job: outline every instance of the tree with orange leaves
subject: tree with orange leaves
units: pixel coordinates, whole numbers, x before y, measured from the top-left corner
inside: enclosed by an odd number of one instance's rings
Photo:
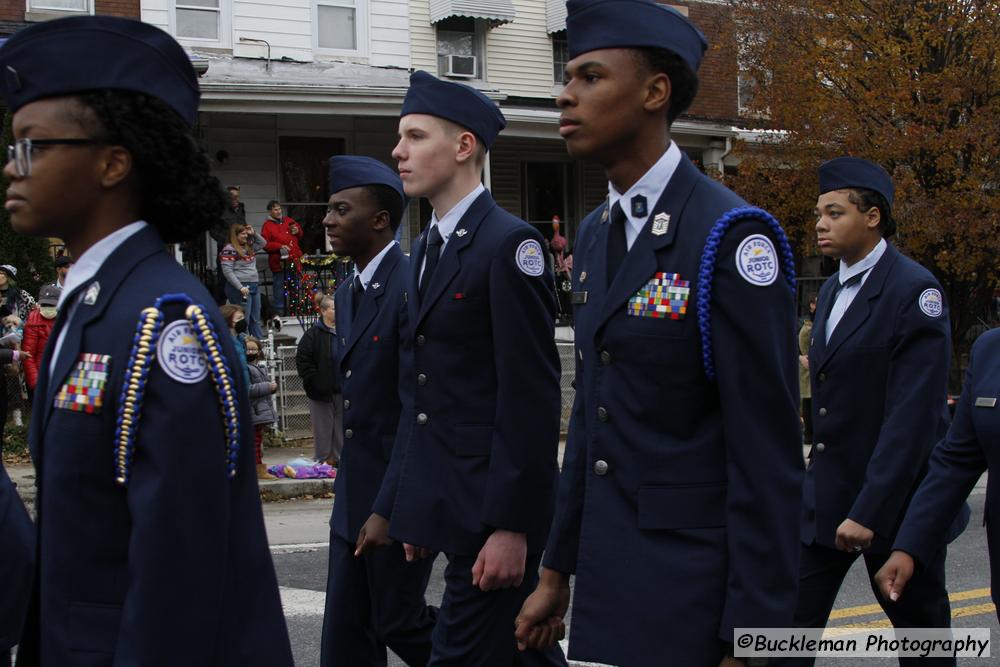
[[[784,224],[802,256],[816,256],[813,212],[817,192],[816,167],[825,159],[849,154],[878,162],[892,174],[896,187],[897,247],[935,273],[949,300],[956,362],[968,347],[967,335],[991,311],[1000,273],[1000,0],[766,0],[732,0],[735,31],[731,43],[738,50],[744,91],[752,91],[744,106],[760,127],[776,130],[765,142],[740,142],[735,153],[743,160],[732,185],[751,201],[772,211]]]

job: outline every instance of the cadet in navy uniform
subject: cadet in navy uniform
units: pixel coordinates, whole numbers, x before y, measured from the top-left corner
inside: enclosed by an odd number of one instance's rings
[[[920,575],[916,563],[924,569],[933,564],[942,546],[948,542],[950,525],[983,472],[989,471],[985,514],[991,575],[1000,573],[1000,511],[997,486],[1000,482],[1000,470],[997,466],[1000,443],[1000,412],[997,399],[1000,388],[1000,328],[982,334],[973,346],[964,388],[946,438],[932,450],[927,473],[910,504],[893,546],[894,550],[875,578],[884,597],[896,603],[910,595],[908,583]],[[1000,619],[1000,587],[992,586],[992,596]]]
[[[40,368],[29,439],[37,476],[37,563],[32,600],[17,659],[20,666],[200,665],[285,666],[293,662],[266,537],[255,476],[250,410],[236,354],[210,293],[166,252],[165,242],[181,242],[209,228],[224,208],[223,193],[192,133],[199,96],[196,75],[183,49],[164,31],[136,21],[107,17],[78,17],[37,23],[17,33],[0,48],[0,65],[16,143],[8,150],[6,204],[14,230],[30,236],[62,238],[76,260],[60,300],[61,309]]]
[[[670,126],[696,96],[698,68],[707,44],[698,29],[680,13],[648,0],[571,0],[567,5],[568,83],[556,101],[561,110],[560,130],[571,155],[594,159],[607,169],[610,200],[583,220],[575,245],[573,287],[576,351],[576,392],[559,490],[559,500],[538,589],[527,601],[518,619],[517,638],[525,646],[545,645],[560,638],[569,599],[569,575],[576,574],[569,657],[629,667],[657,662],[696,667],[737,664],[731,656],[734,627],[787,627],[795,600],[798,547],[795,537],[802,469],[798,409],[797,361],[792,261],[780,224],[700,172],[670,138]]]
[[[409,386],[400,382],[399,343],[405,339],[407,286],[411,264],[394,239],[407,201],[397,171],[368,157],[338,156],[330,158],[330,208],[324,222],[334,252],[354,258],[356,273],[339,287],[335,294],[344,406],[344,448],[335,485],[335,500],[331,522],[330,553],[321,665],[386,665],[386,645],[410,665],[426,665],[430,657],[432,632],[438,610],[427,605],[424,596],[433,561],[429,559],[406,562],[402,545],[392,543],[387,536],[388,522],[370,513],[390,459],[402,408],[399,388]]]
[[[895,190],[888,172],[872,162],[843,156],[829,161],[819,167],[820,194],[816,205],[818,246],[823,254],[840,260],[840,270],[821,287],[809,355],[814,435],[803,490],[801,522],[802,553],[799,597],[795,620],[797,627],[825,627],[843,579],[854,562],[862,553],[870,578],[884,563],[911,496],[923,474],[932,447],[944,434],[949,423],[946,402],[948,366],[951,352],[948,314],[939,285],[930,272],[900,253],[887,240],[896,230],[891,213]],[[945,549],[942,543],[902,604],[882,606],[895,627],[949,627],[951,618],[944,571]],[[954,664],[954,659],[930,659],[932,664]],[[967,509],[957,521],[968,521]],[[792,662],[812,664],[812,658]]]
[[[511,631],[517,610],[534,584],[554,505],[560,404],[559,362],[554,340],[555,300],[551,272],[546,272],[542,236],[530,226],[501,209],[479,182],[488,150],[506,122],[496,105],[479,91],[417,71],[412,76],[399,121],[399,141],[393,152],[407,196],[425,196],[435,209],[428,230],[415,240],[408,286],[408,312],[411,350],[402,394],[412,396],[412,405],[405,406],[390,466],[373,511],[390,522],[389,536],[404,543],[408,558],[426,557],[430,552],[443,552],[448,559],[445,594],[432,638],[431,665],[490,666],[513,664],[566,664],[559,648],[515,657],[515,643]]]
[[[10,667],[10,649],[18,643],[22,626],[27,609],[31,587],[34,547],[34,527],[16,489],[0,460],[0,546],[0,629],[0,667]]]

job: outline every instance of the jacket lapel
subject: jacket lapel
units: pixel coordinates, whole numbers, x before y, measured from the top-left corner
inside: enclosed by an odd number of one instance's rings
[[[425,317],[430,308],[443,294],[447,286],[458,273],[461,267],[460,253],[469,246],[481,221],[496,205],[488,190],[482,194],[475,200],[459,222],[444,248],[427,290],[426,298],[421,300],[417,321],[417,325]],[[418,278],[422,256],[415,263]]]
[[[834,330],[825,348],[821,363],[821,367],[826,365],[839,348],[868,318],[871,312],[871,301],[880,295],[887,276],[897,257],[897,253],[893,247],[887,244],[885,252],[877,264],[871,269],[871,273],[863,283],[860,289]],[[824,338],[826,322],[824,320]]]
[[[426,251],[426,245],[427,233],[425,229],[415,240],[412,245],[413,253],[411,257],[410,268],[410,275],[408,280],[407,301],[408,317],[411,322],[416,322],[420,309],[419,286],[420,271]]]
[[[839,282],[835,276],[826,281],[821,289],[818,299],[817,304],[822,304],[822,309],[817,308],[812,335],[812,355],[810,361],[818,363],[824,356],[826,348],[826,330]]]
[[[346,345],[341,355],[341,360],[347,357],[355,345],[376,317],[379,311],[379,302],[384,294],[389,277],[402,256],[402,251],[395,243],[393,248],[388,252],[379,265],[368,287],[365,291],[358,307],[356,320],[352,321],[346,337]],[[353,289],[351,297],[354,298]]]
[[[610,286],[602,308],[599,327],[609,320],[653,275],[658,267],[657,253],[674,242],[681,219],[682,212],[701,174],[685,155],[681,160],[656,205],[650,213],[642,229],[625,258],[617,275]],[[666,233],[653,234],[654,221],[659,217],[662,222],[664,215],[668,216]],[[605,228],[599,252],[606,254],[607,231]],[[606,221],[601,227],[610,227]]]
[[[84,328],[104,313],[117,289],[137,264],[156,252],[163,252],[165,246],[154,228],[147,227],[125,240],[104,262],[93,279],[70,294],[64,304],[65,317],[70,319],[61,323],[66,329],[66,335],[61,346],[54,370],[45,387],[43,416],[40,427],[44,428],[51,413],[55,395],[79,357]],[[97,293],[93,303],[87,303],[86,293],[97,284]],[[111,359],[112,365],[128,363],[126,359]],[[59,334],[57,325],[49,339],[56,340]],[[141,313],[133,313],[135,321],[128,324],[134,327]],[[45,357],[49,357],[54,351],[47,349]],[[71,310],[74,299],[76,303],[76,310]],[[47,366],[39,369],[47,374]]]

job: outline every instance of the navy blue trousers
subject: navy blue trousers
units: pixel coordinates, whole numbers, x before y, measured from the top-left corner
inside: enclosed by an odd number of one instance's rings
[[[951,628],[951,615],[945,576],[946,546],[926,568],[919,569],[908,583],[903,594],[897,602],[884,600],[874,580],[874,576],[887,560],[890,553],[863,553],[870,583],[876,599],[894,626],[898,628]],[[860,554],[848,553],[814,543],[802,546],[798,603],[795,615],[795,626],[802,628],[825,628],[844,578]],[[913,665],[950,667],[956,665],[955,658],[900,658],[900,665]],[[781,660],[780,665],[812,666],[816,658],[796,658]]]
[[[396,543],[359,558],[354,557],[354,544],[331,532],[326,602],[321,645],[321,667],[352,667],[383,666],[387,664],[387,646],[411,667],[427,665],[431,654],[431,635],[437,616],[437,609],[426,604],[425,592],[433,563],[432,559],[406,563],[401,544]]]
[[[446,587],[438,621],[433,634],[433,650],[430,665],[437,667],[504,667],[508,665],[521,667],[566,666],[567,662],[559,645],[545,651],[517,651],[514,636],[514,621],[525,599],[536,587],[541,554],[528,556],[524,578],[520,587],[484,592],[473,586],[471,570],[476,560],[474,556],[449,556],[445,576]]]

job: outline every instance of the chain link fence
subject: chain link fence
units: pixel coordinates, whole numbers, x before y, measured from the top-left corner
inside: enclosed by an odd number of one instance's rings
[[[277,403],[279,426],[286,440],[291,440],[311,437],[313,433],[308,401],[302,379],[297,372],[295,361],[297,347],[293,345],[280,345],[275,348],[275,380],[278,384]]]
[[[575,389],[572,385],[575,375],[575,362],[574,358],[575,350],[574,342],[561,342],[556,344],[560,356],[561,372],[560,384],[561,390],[561,413],[560,430],[563,437],[567,433],[571,411],[575,397]]]

